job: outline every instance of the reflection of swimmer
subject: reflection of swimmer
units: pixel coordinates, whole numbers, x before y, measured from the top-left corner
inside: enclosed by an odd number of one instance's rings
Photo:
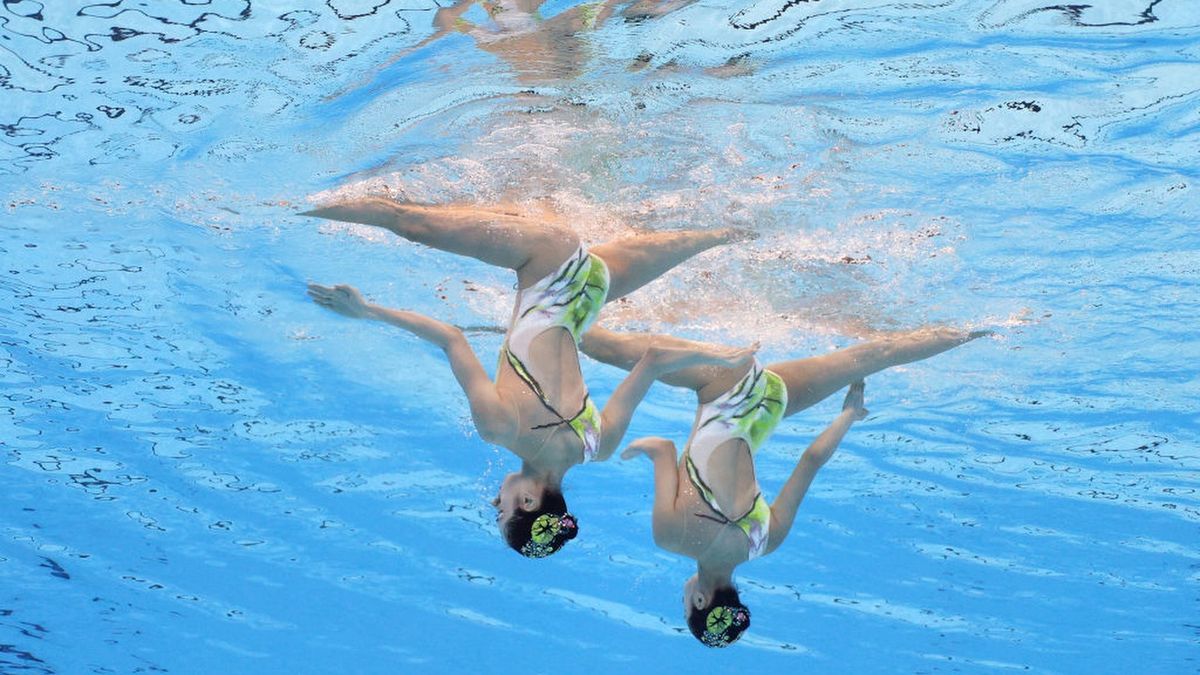
[[[737,640],[750,623],[750,611],[740,600],[731,580],[735,566],[775,550],[787,537],[797,509],[816,474],[829,459],[852,423],[864,418],[862,379],[886,368],[927,358],[984,335],[947,329],[927,329],[888,339],[869,342],[821,356],[761,366],[757,361],[731,368],[707,366],[682,369],[661,378],[663,382],[696,390],[700,404],[688,442],[677,464],[675,444],[665,438],[639,438],[621,454],[625,460],[644,454],[654,462],[653,536],[660,547],[695,559],[698,571],[684,586],[685,617],[694,636],[708,646],[723,647]],[[781,419],[810,407],[849,384],[841,415],[805,450],[790,477],[770,506],[760,492],[752,458]],[[618,334],[595,326],[585,336],[580,348],[592,358],[626,369],[636,363],[649,344],[668,344],[681,348],[701,349],[697,342],[642,334]]]
[[[425,206],[377,198],[349,202],[309,211],[305,215],[382,227],[406,239],[517,271],[518,293],[494,382],[490,379],[459,328],[414,312],[388,309],[367,303],[354,287],[309,285],[309,295],[319,304],[346,316],[381,320],[406,330],[442,348],[468,399],[475,426],[484,440],[506,447],[523,460],[521,471],[506,476],[494,504],[499,510],[498,521],[508,543],[523,555],[540,558],[556,551],[577,532],[574,517],[568,514],[561,490],[563,475],[575,464],[608,459],[622,440],[634,409],[655,379],[679,369],[708,364],[735,367],[752,359],[753,351],[670,344],[650,346],[630,365],[630,375],[617,387],[601,412],[595,407],[583,382],[578,359],[578,341],[605,303],[629,294],[694,255],[740,236],[734,230],[657,233],[626,238],[585,249],[572,231],[503,212],[460,206]]]
[[[541,18],[540,9],[545,0],[460,0],[451,7],[439,9],[433,21],[438,30],[430,41],[455,30],[473,36],[478,47],[504,60],[515,72],[519,81],[528,83],[579,76],[588,57],[587,46],[581,36],[600,27],[624,0],[605,0],[583,3],[545,19]],[[628,21],[638,21],[660,17],[692,4],[693,0],[637,0],[620,12]],[[469,9],[477,5],[485,10],[489,20],[476,24],[463,18]]]
[[[386,69],[400,59],[452,33],[461,33],[471,36],[479,48],[503,60],[514,72],[519,82],[533,84],[571,78],[580,75],[589,56],[584,35],[605,23],[624,0],[602,0],[580,4],[547,18],[541,16],[540,10],[546,0],[459,0],[452,5],[438,9],[433,18],[435,32],[411,48],[397,54],[382,66]],[[638,21],[658,17],[692,4],[695,0],[637,0],[620,12],[628,21]],[[487,18],[473,22],[468,16],[477,5]],[[354,90],[366,85],[361,83],[350,88]]]

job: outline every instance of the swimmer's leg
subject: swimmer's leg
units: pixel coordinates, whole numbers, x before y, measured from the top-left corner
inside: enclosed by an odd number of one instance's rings
[[[770,364],[767,368],[781,376],[787,388],[788,402],[785,417],[811,406],[852,383],[887,368],[925,359],[990,333],[986,331],[969,332],[951,328],[927,328],[898,336],[867,342],[820,356]]]
[[[604,260],[610,271],[610,287],[607,300],[612,301],[624,296],[652,281],[687,259],[712,247],[748,238],[747,231],[732,229],[707,231],[689,231],[656,233],[625,238],[594,246],[589,250]]]
[[[354,200],[312,210],[299,214],[341,221],[381,227],[409,240],[449,252],[474,258],[489,264],[516,270],[520,287],[526,287],[555,271],[578,247],[578,238],[571,230],[503,211],[463,205],[423,205],[374,197]]]
[[[628,371],[634,367],[652,343],[658,346],[694,349],[712,347],[703,343],[660,334],[624,332],[618,333],[594,325],[581,339],[580,350],[593,359]],[[670,385],[691,389],[700,394],[706,387],[717,388],[724,382],[724,387],[717,394],[733,385],[746,371],[748,367],[730,368],[712,365],[686,367],[660,376],[658,380]]]

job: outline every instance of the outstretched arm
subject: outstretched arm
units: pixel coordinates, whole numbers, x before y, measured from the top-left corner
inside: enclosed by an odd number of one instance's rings
[[[820,468],[830,459],[841,441],[853,423],[864,418],[868,412],[863,406],[864,381],[860,380],[851,384],[845,399],[842,412],[814,441],[806,450],[789,478],[771,506],[771,519],[767,552],[771,552],[779,546],[788,534],[793,524],[796,511]]]
[[[347,285],[329,287],[309,283],[308,294],[317,304],[348,317],[378,320],[396,326],[438,346],[446,354],[456,379],[467,396],[475,426],[485,441],[507,447],[516,439],[516,416],[510,404],[502,398],[460,329],[450,324],[411,311],[388,309],[367,302],[355,288]]]
[[[596,461],[606,461],[619,445],[629,425],[633,412],[644,397],[655,380],[673,371],[701,365],[716,365],[728,367],[744,366],[754,355],[758,348],[758,343],[743,349],[731,348],[661,346],[653,344],[645,351],[626,377],[617,387],[601,412],[601,440]]]
[[[670,550],[676,545],[682,532],[678,516],[675,510],[675,503],[678,490],[677,453],[674,443],[667,439],[658,437],[644,437],[633,442],[621,455],[622,459],[629,460],[641,454],[648,456],[653,462],[655,481],[655,492],[653,508],[653,535],[656,544]]]

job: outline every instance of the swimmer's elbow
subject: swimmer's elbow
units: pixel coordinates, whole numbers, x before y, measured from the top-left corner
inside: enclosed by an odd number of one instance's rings
[[[667,548],[667,538],[665,529],[656,522],[652,528],[653,542],[661,548]]]
[[[652,524],[652,532],[654,543],[661,548],[674,551],[680,540],[680,531],[673,519],[663,515],[656,514],[653,519]]]

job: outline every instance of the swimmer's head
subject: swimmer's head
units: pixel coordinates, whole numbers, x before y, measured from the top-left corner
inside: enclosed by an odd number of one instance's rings
[[[537,480],[519,473],[513,473],[506,478],[501,487],[500,493],[492,503],[498,508],[497,523],[509,546],[526,557],[535,558],[546,557],[556,552],[569,540],[576,537],[578,529],[574,516],[567,512],[565,500],[560,490],[552,488]]]
[[[684,586],[685,619],[690,630],[697,640],[709,647],[720,648],[726,647],[737,641],[750,624],[750,610],[741,601],[735,588],[728,586],[708,590],[702,589],[697,577],[693,575]]]

